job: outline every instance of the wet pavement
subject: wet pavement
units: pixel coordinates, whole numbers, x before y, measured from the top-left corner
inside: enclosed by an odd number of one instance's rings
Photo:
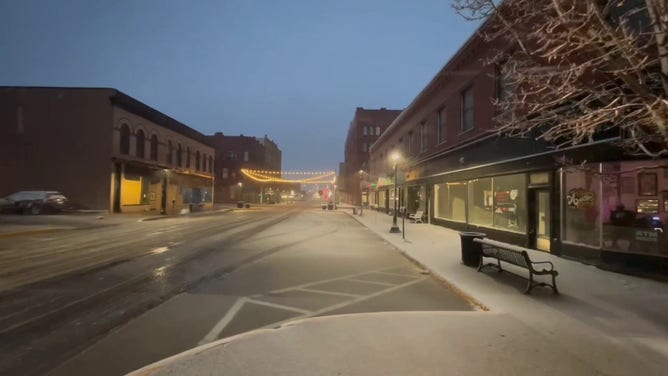
[[[5,278],[16,280],[24,275],[77,265],[84,268],[72,274],[6,291],[0,297],[0,327],[5,328],[0,335],[0,373],[19,374],[42,374],[48,371],[55,375],[90,374],[110,375],[121,374],[203,343],[262,327],[273,327],[294,319],[354,312],[472,310],[471,305],[407,260],[393,248],[345,214],[311,207],[281,206],[249,211],[237,211],[209,217],[168,219],[102,228],[76,230],[56,236],[36,236],[13,242],[0,241],[0,256],[5,263],[11,260],[12,250],[25,250],[15,272],[5,269]],[[12,244],[12,249],[6,253],[6,244]]]

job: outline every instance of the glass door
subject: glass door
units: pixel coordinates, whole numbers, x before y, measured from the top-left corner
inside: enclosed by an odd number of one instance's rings
[[[551,234],[550,227],[551,223],[550,206],[550,194],[548,189],[532,189],[530,196],[530,206],[529,241],[531,247],[540,250],[550,252],[551,240],[550,242]]]

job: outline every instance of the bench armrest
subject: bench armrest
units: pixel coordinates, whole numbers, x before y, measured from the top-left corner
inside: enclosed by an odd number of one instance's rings
[[[548,270],[554,270],[554,266],[552,262],[548,261],[542,261],[540,262],[533,262],[531,263],[535,265],[540,264],[548,264],[550,265],[550,269]]]

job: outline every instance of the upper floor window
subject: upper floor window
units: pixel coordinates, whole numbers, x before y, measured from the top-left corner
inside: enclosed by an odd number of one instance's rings
[[[201,156],[199,151],[196,151],[195,156],[195,168],[196,170],[200,170],[201,164]]]
[[[144,158],[145,156],[145,135],[143,131],[144,130],[138,130],[136,133],[136,156],[140,158]]]
[[[428,134],[425,121],[424,123],[423,121],[419,126],[420,147],[420,152],[426,151],[428,142],[427,138]]]
[[[168,143],[168,152],[166,158],[166,163],[169,165],[173,164],[173,145],[171,140],[169,140]]]
[[[213,171],[213,157],[211,156],[209,156],[209,161],[208,165],[209,169],[208,171],[212,173]]]
[[[408,145],[407,152],[408,156],[410,156],[414,155],[414,135],[412,131],[408,133]]]
[[[127,124],[122,124],[120,128],[120,153],[125,155],[129,154],[130,144],[130,132],[129,128]]]
[[[437,129],[438,143],[443,143],[446,139],[446,108],[444,107],[438,111],[437,125]]]
[[[236,160],[237,158],[237,157],[236,153],[232,151],[228,151],[227,154],[227,159],[230,160]]]
[[[249,153],[248,151],[244,151],[244,161],[247,162],[249,161]]]
[[[368,135],[368,128],[369,127],[365,126],[363,128],[363,134],[364,136]]]
[[[223,179],[227,179],[228,177],[229,172],[228,168],[223,168],[222,171],[222,177]]]
[[[154,161],[158,161],[158,138],[155,134],[151,136],[150,143],[150,159]]]
[[[187,147],[186,150],[186,157],[185,166],[186,168],[190,168],[191,166],[191,151],[189,147]]]
[[[375,129],[376,133],[375,131],[376,136],[379,136],[381,132],[381,130],[380,126],[377,126]]]
[[[473,87],[469,87],[463,91],[462,90],[461,97],[462,108],[461,119],[461,131],[465,132],[474,128],[474,118],[473,109],[474,105],[473,100]]]
[[[178,145],[176,158],[177,164],[178,167],[182,167],[182,156],[183,152],[182,149],[182,145],[179,143]]]

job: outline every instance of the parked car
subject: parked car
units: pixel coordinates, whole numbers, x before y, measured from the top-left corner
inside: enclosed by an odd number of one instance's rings
[[[36,215],[46,212],[60,212],[68,207],[68,199],[58,191],[20,191],[0,199],[0,211],[7,213],[27,213]]]

